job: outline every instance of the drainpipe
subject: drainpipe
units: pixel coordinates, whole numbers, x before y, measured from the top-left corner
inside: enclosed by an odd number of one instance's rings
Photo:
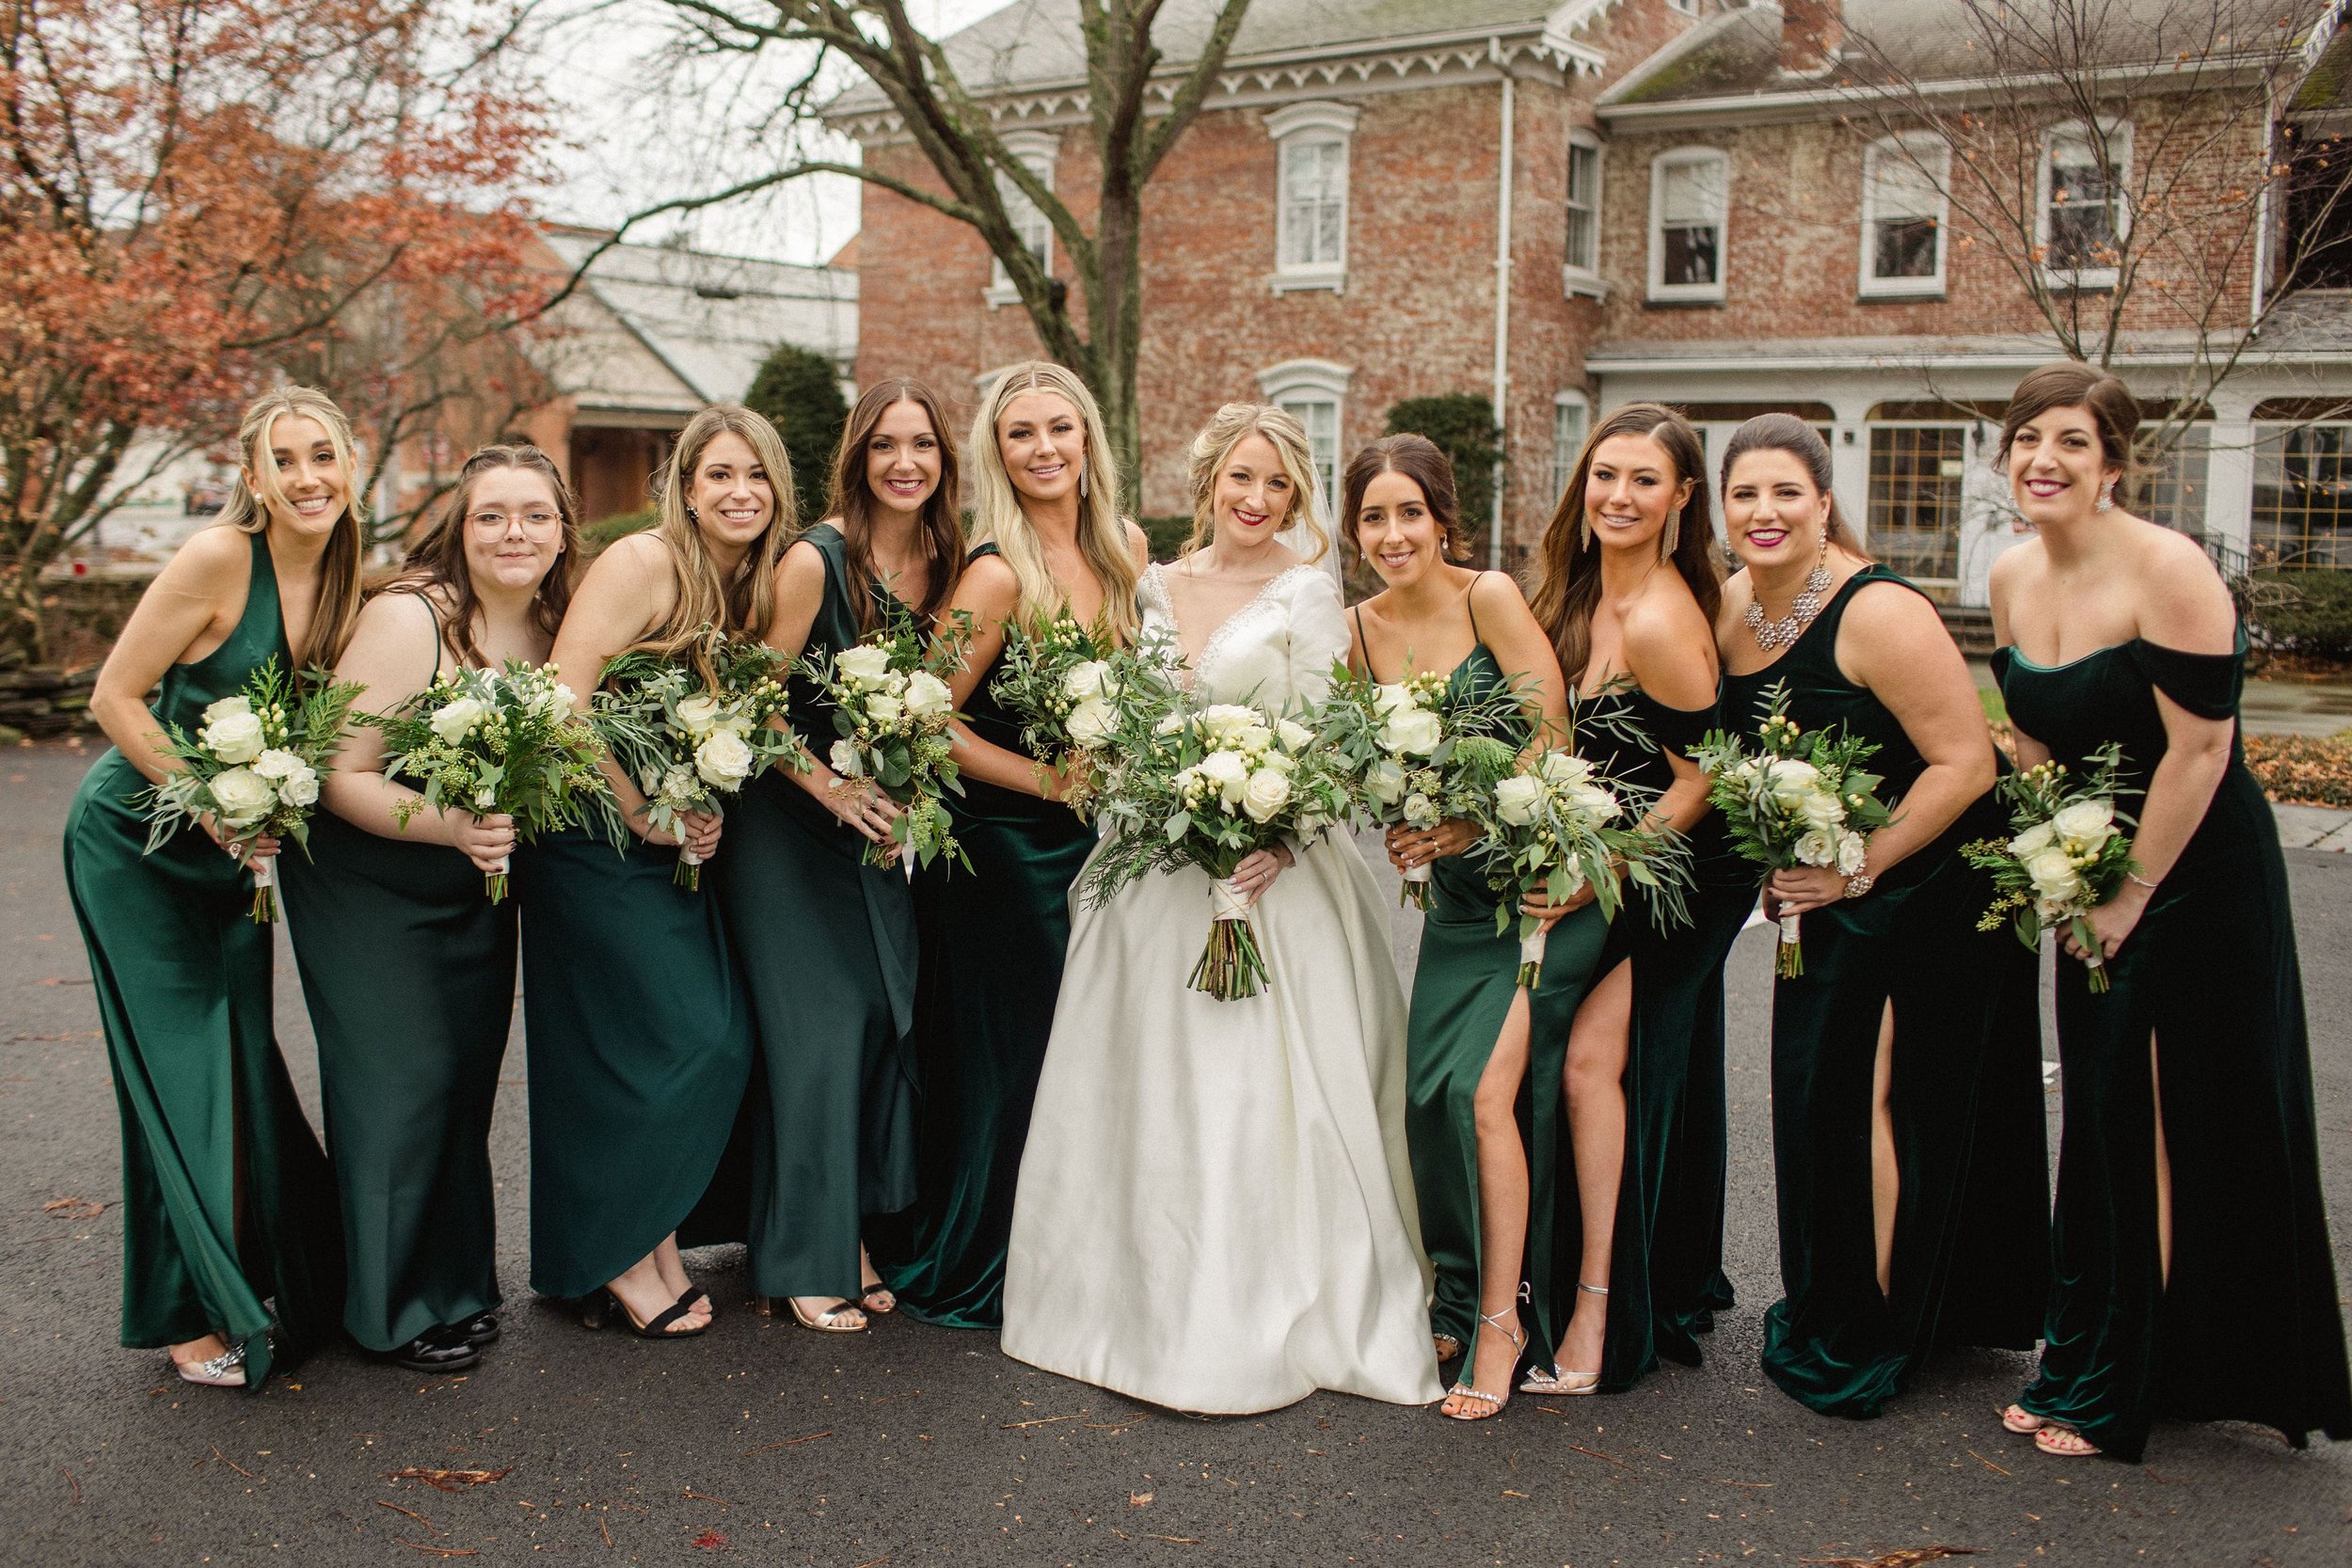
[[[1497,252],[1495,260],[1496,295],[1492,395],[1497,424],[1503,429],[1506,456],[1494,464],[1487,558],[1488,570],[1501,570],[1503,559],[1502,520],[1508,442],[1506,415],[1508,385],[1509,309],[1512,275],[1512,227],[1515,112],[1515,81],[1497,38],[1489,38],[1489,57],[1500,67],[1502,80],[1501,130]]]

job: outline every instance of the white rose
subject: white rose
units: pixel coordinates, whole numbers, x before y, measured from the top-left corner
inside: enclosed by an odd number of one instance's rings
[[[531,705],[532,711],[538,716],[551,716],[569,711],[575,705],[575,695],[569,687],[560,682],[553,682],[542,689],[533,698]]]
[[[202,712],[202,722],[208,726],[230,715],[247,714],[251,712],[250,699],[244,695],[240,694],[223,698],[209,705]]]
[[[700,793],[697,784],[697,773],[693,768],[682,765],[673,765],[659,778],[657,789],[663,798],[675,801],[690,800]],[[647,794],[657,793],[656,788],[649,788]]]
[[[1098,748],[1110,740],[1115,725],[1114,714],[1109,705],[1098,697],[1089,697],[1080,701],[1064,721],[1072,739],[1081,746],[1090,749]]]
[[[1860,872],[1867,858],[1867,842],[1860,833],[1846,832],[1838,835],[1835,868],[1842,875],[1851,877]]]
[[[1409,689],[1402,684],[1383,684],[1375,687],[1374,697],[1375,711],[1385,718],[1399,712],[1414,710],[1418,705]]]
[[[840,652],[835,658],[835,671],[841,678],[865,686],[880,685],[889,673],[889,656],[886,650],[869,645],[861,645]]]
[[[910,676],[904,701],[907,713],[912,717],[921,719],[946,713],[950,710],[952,704],[951,692],[947,685],[928,672],[917,672]]]
[[[297,770],[287,775],[278,787],[282,799],[295,806],[308,807],[315,803],[319,797],[320,787],[317,773],[306,765],[298,765]]]
[[[199,736],[200,742],[215,757],[232,765],[249,763],[259,756],[264,747],[264,736],[261,719],[248,711],[230,712],[205,725]]]
[[[1776,802],[1783,810],[1792,812],[1800,810],[1805,798],[1819,791],[1820,780],[1819,769],[1809,763],[1795,759],[1773,759],[1767,764],[1765,774],[1767,785]]]
[[[2106,839],[2113,821],[2112,802],[2103,800],[2086,800],[2069,804],[2055,814],[2050,823],[2057,835],[2079,853],[2087,852]]]
[[[431,717],[430,725],[435,735],[445,743],[455,745],[489,712],[486,705],[474,697],[458,697],[446,704]]]
[[[1249,773],[1244,759],[1233,751],[1220,750],[1208,753],[1198,766],[1200,776],[1218,791],[1225,805],[1229,807],[1239,803],[1248,784]]]
[[[863,770],[859,751],[850,739],[842,738],[834,741],[830,749],[829,759],[833,771],[844,777],[861,777]]]
[[[1836,837],[1830,830],[1817,829],[1804,832],[1796,842],[1794,852],[1799,863],[1807,866],[1825,867],[1834,866],[1836,860]]]
[[[1104,695],[1108,671],[1108,663],[1099,660],[1087,660],[1073,666],[1064,675],[1063,692],[1072,699],[1081,701]]]
[[[1248,776],[1240,802],[1245,813],[1255,822],[1266,823],[1289,802],[1293,789],[1287,776],[1279,770],[1262,767]]]
[[[716,787],[733,789],[749,776],[755,761],[755,754],[741,736],[729,730],[722,729],[713,732],[701,741],[694,753],[694,770],[703,781]]]
[[[707,694],[698,694],[677,703],[675,710],[677,721],[691,734],[698,736],[707,733],[720,720],[722,713],[721,704],[717,699]]]
[[[1263,716],[1254,708],[1242,705],[1222,704],[1210,705],[1202,710],[1200,716],[1200,726],[1216,744],[1223,745],[1232,737],[1248,729],[1263,727]]]
[[[1380,745],[1392,752],[1428,756],[1436,751],[1442,739],[1441,721],[1437,714],[1419,708],[1404,708],[1392,713],[1384,721],[1377,738]]]
[[[1245,726],[1232,734],[1227,742],[1232,749],[1250,754],[1264,753],[1272,749],[1275,737],[1272,729],[1261,722]]]
[[[1180,732],[1184,726],[1184,716],[1181,713],[1169,713],[1156,722],[1155,733],[1161,736],[1171,736]]]
[[[1292,752],[1303,752],[1312,745],[1315,738],[1314,732],[1305,726],[1288,719],[1280,719],[1275,724],[1275,733],[1283,749]]]
[[[1536,775],[1548,784],[1564,786],[1583,785],[1592,776],[1592,766],[1586,759],[1563,751],[1552,750],[1545,752],[1537,760],[1535,769]]]
[[[2049,847],[2056,842],[2056,832],[2050,823],[2043,822],[2035,824],[2010,841],[2008,849],[2012,858],[2022,862]]]
[[[233,767],[216,775],[209,785],[213,800],[224,823],[232,829],[246,827],[258,822],[268,814],[277,801],[276,789],[269,781],[246,768]]]
[[[252,770],[265,778],[279,779],[290,777],[298,770],[307,770],[306,765],[295,753],[278,748],[263,750],[251,763]]]
[[[1495,803],[1497,813],[1504,822],[1516,825],[1526,825],[1534,820],[1544,791],[1543,781],[1529,775],[1516,775],[1501,782],[1496,787]]]
[[[1375,801],[1385,805],[1396,803],[1404,794],[1406,781],[1405,770],[1392,761],[1383,758],[1372,763],[1364,772],[1362,785],[1366,795]]]
[[[1836,798],[1825,792],[1816,792],[1805,796],[1798,804],[1796,816],[1810,828],[1836,828],[1844,821],[1845,809]]]
[[[473,797],[473,809],[479,813],[489,813],[495,808],[496,795],[493,789],[485,786],[476,791]]]
[[[863,705],[866,717],[875,724],[889,725],[897,723],[902,715],[904,705],[901,699],[886,692],[877,691],[868,696]]]
[[[1434,828],[1440,819],[1436,805],[1427,795],[1417,792],[1405,797],[1400,809],[1402,817],[1406,825],[1419,829]]]
[[[2061,847],[2044,847],[2026,861],[2025,867],[2038,896],[2053,904],[2062,905],[2073,902],[2081,893],[2080,878],[2073,861]]]
[[[1587,784],[1573,786],[1570,793],[1576,809],[1598,824],[1613,820],[1621,812],[1621,805],[1616,796],[1611,791]]]

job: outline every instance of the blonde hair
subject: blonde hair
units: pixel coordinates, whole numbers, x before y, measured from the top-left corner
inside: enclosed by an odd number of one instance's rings
[[[766,417],[737,404],[715,404],[703,409],[687,425],[655,482],[658,519],[654,532],[668,547],[675,563],[677,592],[670,613],[660,625],[627,651],[644,651],[666,657],[690,657],[706,684],[715,684],[717,676],[707,666],[700,633],[707,624],[732,634],[765,635],[774,611],[776,564],[798,531],[797,502],[788,455],[782,438]],[[768,529],[746,550],[731,573],[722,573],[689,509],[688,494],[693,473],[709,443],[725,432],[739,436],[751,448],[774,494],[774,512]]]
[[[1272,444],[1295,491],[1281,528],[1304,528],[1312,545],[1311,550],[1300,552],[1307,562],[1319,562],[1330,546],[1330,530],[1321,515],[1322,491],[1307,433],[1297,418],[1274,405],[1236,402],[1222,405],[1191,443],[1189,468],[1194,515],[1192,531],[1181,553],[1187,556],[1213,541],[1216,483],[1219,472],[1240,442],[1254,435]]]
[[[237,445],[243,461],[216,523],[250,535],[266,533],[272,507],[294,510],[278,481],[269,444],[274,423],[283,416],[315,420],[326,431],[345,483],[345,505],[335,523],[323,557],[311,620],[307,664],[332,669],[347,642],[360,609],[367,515],[359,483],[353,436],[347,417],[325,391],[291,384],[262,394],[246,409],[238,427]]]
[[[1083,494],[1080,500],[1076,544],[1104,593],[1104,617],[1120,641],[1131,641],[1140,627],[1135,594],[1140,575],[1130,551],[1118,504],[1120,477],[1099,406],[1081,380],[1066,368],[1044,361],[1028,361],[1010,367],[999,375],[976,416],[966,453],[975,470],[973,544],[993,543],[1020,584],[1017,615],[1025,621],[1054,615],[1068,600],[1047,566],[1041,544],[1005,467],[996,424],[1012,399],[1031,391],[1060,395],[1078,413],[1084,434]]]

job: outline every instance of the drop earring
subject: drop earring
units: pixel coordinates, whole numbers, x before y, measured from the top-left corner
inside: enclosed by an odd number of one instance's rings
[[[1660,560],[1671,560],[1677,546],[1683,508],[1678,506],[1670,512],[1666,524],[1661,534]]]
[[[1580,515],[1580,549],[1589,549],[1593,546],[1594,536],[1589,512]]]
[[[1089,481],[1087,469],[1082,467],[1077,485],[1078,493],[1082,500],[1089,497]]]
[[[2113,483],[2103,484],[2094,511],[2103,514],[2109,512],[2113,509]]]

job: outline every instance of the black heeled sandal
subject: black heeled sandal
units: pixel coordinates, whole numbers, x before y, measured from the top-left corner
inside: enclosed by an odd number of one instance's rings
[[[649,1322],[640,1322],[626,1303],[608,1290],[607,1294],[611,1306],[632,1334],[641,1338],[659,1340],[683,1339],[697,1337],[707,1332],[709,1323],[672,1332],[670,1326],[691,1316],[691,1302],[684,1298],[660,1313]]]

